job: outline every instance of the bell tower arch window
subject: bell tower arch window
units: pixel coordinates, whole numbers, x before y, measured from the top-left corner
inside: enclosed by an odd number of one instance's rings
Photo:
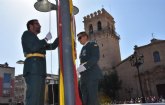
[[[102,25],[100,21],[98,21],[97,24],[97,29],[98,31],[102,30]]]
[[[93,32],[93,27],[91,23],[89,26],[89,34],[92,34]]]

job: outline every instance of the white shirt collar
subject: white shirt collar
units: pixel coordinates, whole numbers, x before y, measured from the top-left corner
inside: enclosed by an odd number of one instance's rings
[[[82,46],[86,46],[89,41],[88,41]]]

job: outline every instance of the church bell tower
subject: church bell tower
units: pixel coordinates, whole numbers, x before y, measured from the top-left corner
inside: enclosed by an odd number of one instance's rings
[[[95,41],[98,43],[100,51],[100,55],[99,64],[100,68],[104,71],[102,72],[108,72],[110,70],[120,62],[121,62],[121,58],[120,51],[119,41],[120,37],[117,34],[115,30],[115,22],[113,17],[103,8],[102,9],[97,11],[98,12],[91,13],[91,14],[84,17],[84,24],[85,32],[89,34],[89,36],[90,40]]]

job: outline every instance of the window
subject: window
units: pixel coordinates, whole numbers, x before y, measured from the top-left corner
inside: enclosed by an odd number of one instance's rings
[[[89,26],[89,34],[92,34],[93,32],[93,27],[91,23]]]
[[[110,31],[110,23],[108,21],[107,26]]]
[[[11,74],[7,73],[4,73],[3,84],[3,96],[5,97],[9,97],[10,96],[11,82]]]
[[[156,52],[153,52],[154,62],[160,62],[160,56],[158,51],[154,51]]]
[[[98,31],[102,30],[102,26],[100,21],[98,21],[97,26]]]

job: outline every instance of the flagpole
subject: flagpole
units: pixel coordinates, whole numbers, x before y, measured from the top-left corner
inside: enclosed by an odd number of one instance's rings
[[[71,15],[69,9],[70,11],[69,4],[69,0],[60,0],[61,17],[62,23],[62,45],[63,49],[62,47],[63,53],[62,51],[63,59],[63,66],[64,82],[64,89],[65,103],[68,105],[75,105],[75,98],[74,89],[74,85],[73,68],[74,70],[73,65],[72,51],[71,36],[71,25],[70,27],[71,21]]]

